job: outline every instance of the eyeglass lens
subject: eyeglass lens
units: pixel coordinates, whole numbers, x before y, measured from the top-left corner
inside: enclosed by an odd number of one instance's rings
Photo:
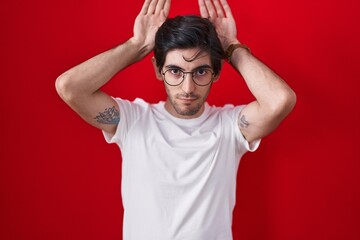
[[[203,86],[208,85],[213,79],[213,72],[209,69],[199,69],[195,71],[190,72],[186,72],[179,69],[168,69],[163,73],[166,83],[173,86],[180,85],[184,80],[187,74],[189,74],[192,76],[192,80],[198,85]]]

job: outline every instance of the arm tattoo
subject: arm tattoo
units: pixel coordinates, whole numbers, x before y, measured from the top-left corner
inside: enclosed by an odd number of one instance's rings
[[[241,115],[241,113],[238,120],[238,124],[240,128],[246,128],[248,127],[250,123],[246,120],[245,115]]]
[[[106,108],[104,112],[100,113],[99,111],[99,115],[94,118],[98,122],[104,124],[112,124],[116,125],[119,123],[120,119],[120,114],[118,110],[114,106],[110,108]]]

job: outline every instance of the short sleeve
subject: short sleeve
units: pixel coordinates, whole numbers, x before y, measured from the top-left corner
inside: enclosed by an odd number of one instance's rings
[[[138,98],[133,101],[124,100],[120,98],[114,98],[118,105],[120,112],[120,120],[114,135],[108,133],[104,131],[103,132],[104,137],[107,143],[116,143],[121,148],[126,140],[128,133],[132,127],[137,121],[145,111],[148,108],[149,104],[142,100]]]

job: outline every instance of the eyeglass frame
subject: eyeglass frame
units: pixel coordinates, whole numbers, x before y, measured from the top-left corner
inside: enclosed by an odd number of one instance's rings
[[[205,69],[210,71],[211,73],[211,79],[207,84],[203,85],[198,84],[194,79],[194,73],[199,69],[197,69],[194,71],[190,71],[186,72],[178,68],[170,68],[165,71],[161,70],[161,73],[163,76],[164,81],[170,86],[178,86],[180,85],[184,82],[186,74],[191,74],[191,78],[194,83],[198,86],[207,86],[213,82],[215,77],[215,72],[212,71],[211,68],[205,68]],[[170,84],[166,81],[165,74],[170,70],[176,70],[174,69],[181,71],[183,73],[182,78],[182,79],[179,84],[173,85],[174,84]]]

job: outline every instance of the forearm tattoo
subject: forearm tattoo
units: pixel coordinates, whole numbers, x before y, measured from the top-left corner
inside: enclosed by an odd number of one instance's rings
[[[240,128],[247,128],[250,124],[246,119],[245,115],[240,114],[238,121],[238,124]]]
[[[104,124],[112,124],[116,125],[119,123],[120,119],[120,115],[118,110],[114,106],[110,108],[106,108],[104,112],[99,112],[99,115],[94,118],[98,122]]]

